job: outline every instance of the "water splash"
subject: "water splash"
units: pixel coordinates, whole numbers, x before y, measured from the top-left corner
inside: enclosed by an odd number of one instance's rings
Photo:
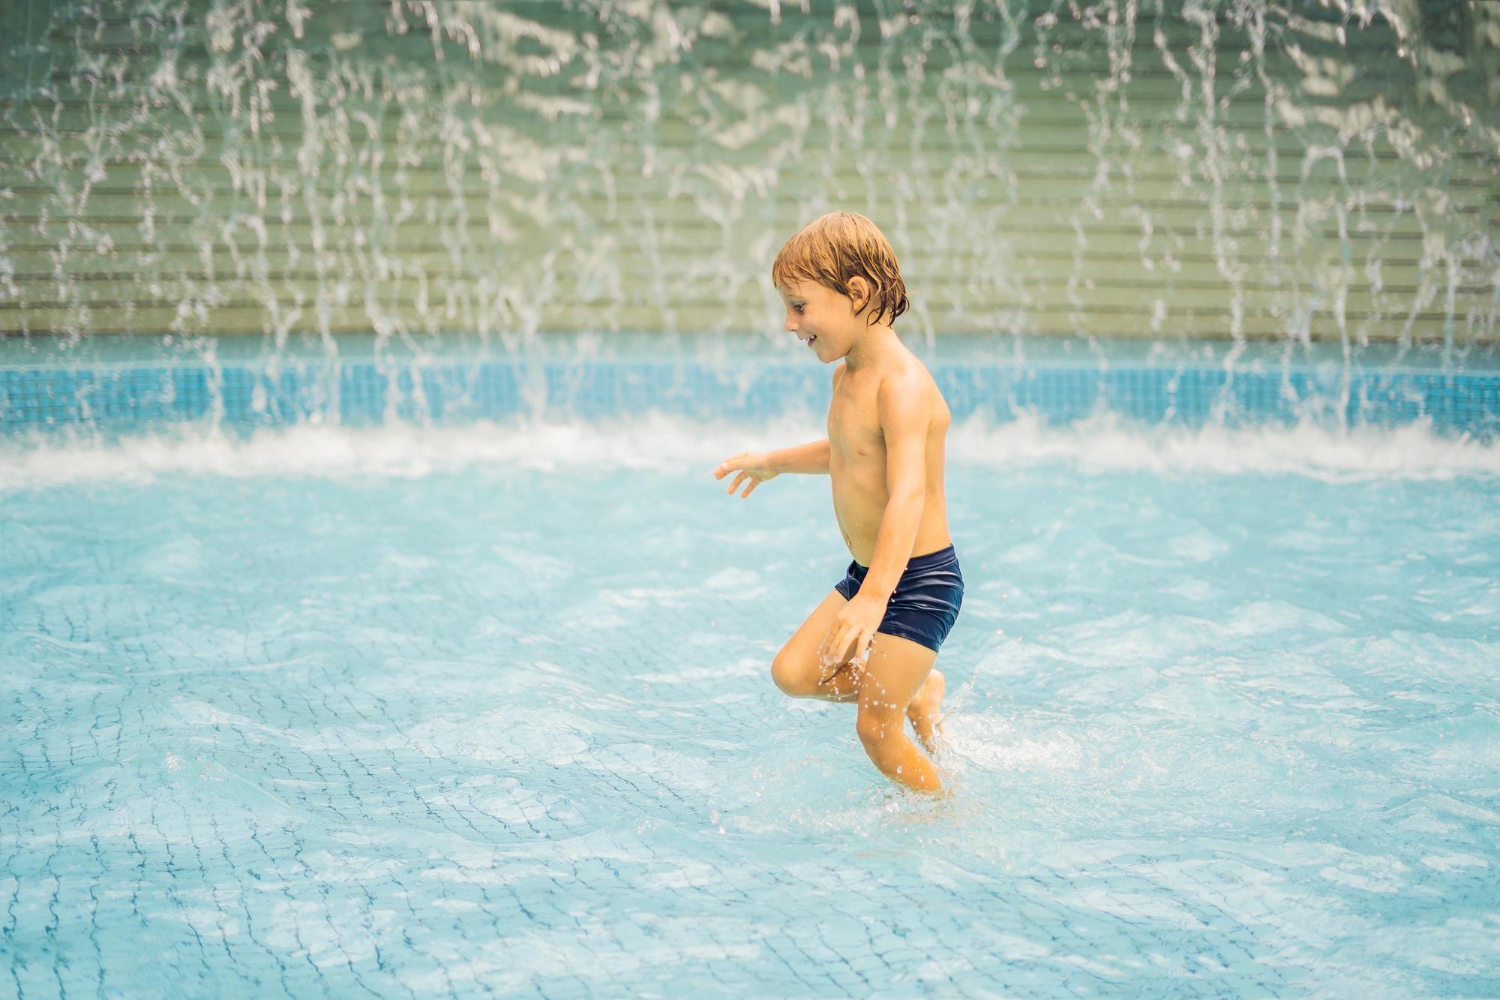
[[[470,467],[511,468],[546,472],[626,470],[703,477],[722,459],[760,441],[769,447],[806,433],[805,420],[784,418],[747,424],[728,421],[687,422],[668,414],[652,413],[605,423],[581,420],[481,421],[459,427],[426,427],[400,423],[360,428],[315,423],[238,435],[196,425],[104,439],[92,434],[13,438],[0,444],[0,490],[14,491],[77,483],[147,482],[185,474],[224,478],[409,479]],[[1438,436],[1423,422],[1396,428],[1339,429],[1313,423],[1285,427],[1143,426],[1106,414],[1058,427],[1030,415],[1002,423],[979,417],[954,426],[946,442],[951,468],[1017,468],[1061,464],[1092,472],[1147,472],[1162,476],[1240,475],[1299,476],[1331,483],[1381,479],[1426,480],[1500,476],[1500,442]]]

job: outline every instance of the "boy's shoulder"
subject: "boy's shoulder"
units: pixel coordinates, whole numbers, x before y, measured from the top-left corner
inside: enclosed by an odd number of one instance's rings
[[[921,392],[937,386],[935,380],[924,364],[913,354],[909,353],[859,378],[860,392]],[[837,390],[848,365],[841,360],[833,368],[831,379],[833,387]]]
[[[902,392],[923,391],[936,385],[935,380],[927,368],[917,356],[908,350],[904,350],[891,365],[881,371],[879,381],[882,387],[890,391]]]
[[[936,380],[923,362],[915,355],[908,352],[901,362],[890,367],[880,378],[876,394],[879,407],[892,406],[912,407],[946,423],[950,412]]]

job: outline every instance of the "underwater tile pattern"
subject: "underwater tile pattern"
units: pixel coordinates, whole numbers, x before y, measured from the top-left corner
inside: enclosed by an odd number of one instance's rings
[[[826,370],[804,366],[715,367],[696,363],[642,362],[486,362],[437,364],[309,363],[262,368],[243,365],[62,368],[0,368],[0,427],[15,428],[77,424],[132,428],[163,422],[210,420],[233,426],[283,426],[322,418],[356,426],[392,419],[439,423],[527,414],[589,418],[655,409],[686,415],[750,419],[797,407],[826,405],[830,391]],[[1231,372],[1217,368],[936,365],[930,368],[958,420],[978,413],[1003,421],[1028,412],[1062,424],[1105,410],[1144,423],[1286,423],[1306,419],[1346,426],[1402,424],[1426,418],[1436,430],[1492,438],[1500,427],[1500,372],[1322,371]]]
[[[476,467],[415,477],[185,476],[0,492],[0,958],[0,995],[19,997],[1202,997],[1472,997],[1500,995],[1500,797],[1495,790],[1500,529],[1495,479],[1327,482],[1304,476],[1160,476],[1014,463],[950,470],[950,522],[970,589],[939,663],[949,678],[948,803],[895,793],[863,755],[851,707],[786,699],[769,680],[770,658],[847,565],[818,477],[782,477],[742,505],[693,472]]]

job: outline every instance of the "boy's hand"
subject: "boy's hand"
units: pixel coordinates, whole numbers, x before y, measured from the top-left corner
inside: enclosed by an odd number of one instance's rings
[[[720,464],[714,471],[714,478],[722,480],[730,471],[739,471],[726,492],[733,494],[739,489],[741,482],[749,477],[749,481],[740,497],[747,497],[761,483],[776,477],[780,473],[771,467],[766,452],[745,452],[731,457]]]
[[[862,667],[868,657],[873,638],[884,616],[885,603],[856,594],[837,615],[819,651],[820,683],[824,683],[842,669],[842,665],[848,660]]]

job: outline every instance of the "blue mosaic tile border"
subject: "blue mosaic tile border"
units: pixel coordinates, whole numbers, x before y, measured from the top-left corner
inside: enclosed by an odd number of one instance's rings
[[[274,372],[249,366],[136,366],[77,368],[0,368],[0,426],[8,430],[77,424],[119,428],[215,419],[234,426],[280,426],[320,419],[360,426],[392,420],[442,423],[530,414],[592,418],[657,410],[700,418],[756,418],[796,408],[825,408],[831,391],[826,369],[797,365],[738,366],[727,370],[697,363],[613,362],[455,363],[385,366],[372,362],[297,365]],[[1030,411],[1053,423],[1068,423],[1102,409],[1145,423],[1286,423],[1308,418],[1350,426],[1400,424],[1427,417],[1436,429],[1492,438],[1500,431],[1500,372],[1351,371],[1330,376],[1324,371],[1227,372],[1221,368],[1008,366],[988,365],[930,365],[956,419],[982,412],[1001,422]]]

